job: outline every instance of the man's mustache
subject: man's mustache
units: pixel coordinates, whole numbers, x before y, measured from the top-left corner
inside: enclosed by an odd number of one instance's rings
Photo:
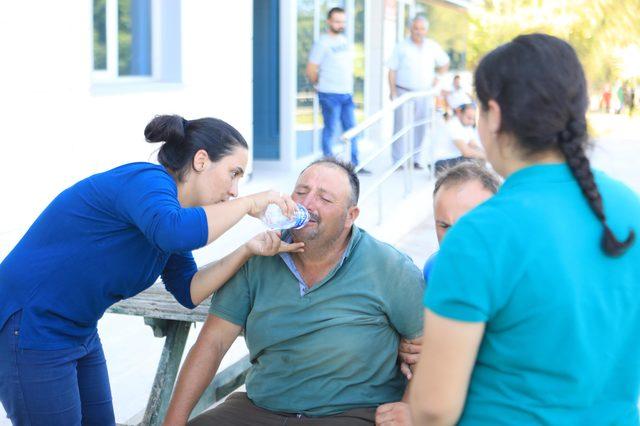
[[[311,212],[309,212],[309,217],[310,221],[313,221],[319,224],[320,220],[319,216]]]

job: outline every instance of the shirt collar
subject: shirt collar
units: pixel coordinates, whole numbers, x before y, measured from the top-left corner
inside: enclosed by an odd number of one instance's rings
[[[343,255],[343,259],[349,257],[353,249],[361,237],[361,232],[359,228],[353,224],[352,228],[350,240],[348,245]]]
[[[505,181],[502,186],[502,189],[505,189],[522,184],[531,183],[548,183],[572,181],[574,179],[569,166],[565,163],[553,163],[551,164],[539,164],[525,167],[511,174]]]
[[[337,265],[329,275],[331,275],[336,271],[341,268],[345,261],[350,255],[360,239],[362,235],[360,230],[356,225],[352,226],[350,239],[347,247],[343,253]],[[300,285],[301,296],[305,294],[309,289],[303,279],[296,267],[290,252],[281,252],[279,255],[287,267],[296,278]],[[285,230],[282,235],[282,240],[287,243],[291,243],[293,240],[290,230]]]
[[[349,257],[354,247],[361,238],[361,230],[357,226],[353,225],[352,227],[351,234],[348,245],[343,254],[342,259]],[[290,230],[285,230],[283,233],[281,238],[283,242],[289,243],[293,243],[293,238]],[[289,254],[287,253],[280,253],[281,258],[283,254]]]

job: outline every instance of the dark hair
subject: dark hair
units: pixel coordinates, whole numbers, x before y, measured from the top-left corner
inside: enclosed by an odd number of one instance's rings
[[[327,14],[327,19],[331,19],[332,15],[335,13],[345,13],[345,11],[343,8],[339,7],[334,7],[330,9]]]
[[[248,144],[242,136],[234,127],[223,121],[215,118],[204,118],[192,120],[187,120],[178,115],[161,115],[156,117],[147,124],[144,131],[146,141],[151,143],[164,142],[158,153],[158,161],[170,171],[176,175],[177,179],[181,182],[189,168],[193,166],[193,157],[200,150],[205,150],[213,163],[228,155],[237,147],[248,149]]]
[[[324,157],[314,161],[302,170],[301,174],[308,169],[313,166],[321,164],[339,168],[347,175],[351,187],[352,199],[352,205],[357,205],[359,199],[360,189],[360,183],[353,164],[337,159],[334,157]]]
[[[594,213],[604,228],[601,245],[607,255],[616,256],[623,254],[636,238],[632,229],[624,242],[617,240],[608,226],[604,212],[602,199],[594,178],[586,152],[588,141],[586,114],[589,103],[586,79],[581,65],[574,49],[566,42],[558,38],[543,34],[520,35],[510,42],[498,47],[483,58],[475,71],[475,84],[477,95],[483,109],[487,110],[490,99],[496,101],[500,107],[502,120],[500,131],[514,135],[526,156],[556,149],[563,154],[570,169]]]
[[[453,166],[446,168],[439,173],[436,180],[433,193],[434,198],[440,188],[447,186],[448,187],[458,185],[472,181],[477,181],[481,183],[484,188],[494,194],[497,192],[501,183],[501,179],[496,174],[480,164],[476,161],[471,160],[467,160]]]

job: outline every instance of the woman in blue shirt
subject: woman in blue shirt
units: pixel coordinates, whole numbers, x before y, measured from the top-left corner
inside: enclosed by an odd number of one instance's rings
[[[570,425],[638,424],[638,403],[640,380],[640,245],[633,240],[640,225],[640,199],[630,188],[591,168],[585,152],[587,141],[586,113],[589,103],[586,79],[574,49],[567,43],[549,35],[535,34],[518,37],[488,54],[475,71],[475,84],[480,105],[479,134],[493,168],[506,179],[497,194],[460,219],[445,236],[425,294],[425,316],[422,352],[410,390],[410,407],[416,424],[527,425],[531,424]]]
[[[178,116],[158,116],[147,125],[144,135],[149,143],[164,142],[158,153],[159,165],[144,163],[127,164],[82,180],[59,194],[36,220],[21,240],[0,265],[0,400],[13,423],[34,425],[115,424],[106,365],[97,331],[97,322],[110,305],[137,294],[152,285],[160,275],[166,287],[184,307],[193,308],[226,282],[252,255],[272,255],[281,251],[302,250],[301,245],[281,243],[277,233],[271,232],[259,235],[229,255],[198,271],[191,251],[211,243],[247,214],[260,218],[269,203],[276,203],[290,215],[296,207],[289,197],[270,191],[229,201],[229,197],[237,197],[237,186],[246,166],[248,153],[247,143],[237,130],[220,119],[206,118],[188,121]]]

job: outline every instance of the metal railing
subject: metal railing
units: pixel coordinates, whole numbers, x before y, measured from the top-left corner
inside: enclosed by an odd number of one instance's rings
[[[397,108],[402,108],[403,126],[389,138],[381,143],[378,148],[356,167],[356,172],[360,171],[382,154],[387,152],[398,139],[403,138],[404,155],[389,167],[385,169],[375,181],[359,198],[363,201],[377,192],[378,224],[382,223],[383,215],[383,203],[382,184],[394,174],[399,168],[403,166],[405,196],[411,192],[413,185],[413,174],[414,166],[413,157],[426,149],[430,149],[429,162],[429,172],[432,179],[435,168],[433,162],[433,131],[436,114],[435,97],[438,92],[434,90],[424,91],[408,92],[395,99],[389,104],[365,119],[361,123],[342,134],[340,138],[345,144],[347,159],[351,159],[352,139],[361,135],[373,126],[390,117],[395,120],[395,113]],[[426,118],[416,121],[414,103],[417,99],[425,99],[433,103],[429,107],[429,112]],[[416,149],[414,129],[423,125],[427,126],[424,136],[425,141],[420,148]]]

